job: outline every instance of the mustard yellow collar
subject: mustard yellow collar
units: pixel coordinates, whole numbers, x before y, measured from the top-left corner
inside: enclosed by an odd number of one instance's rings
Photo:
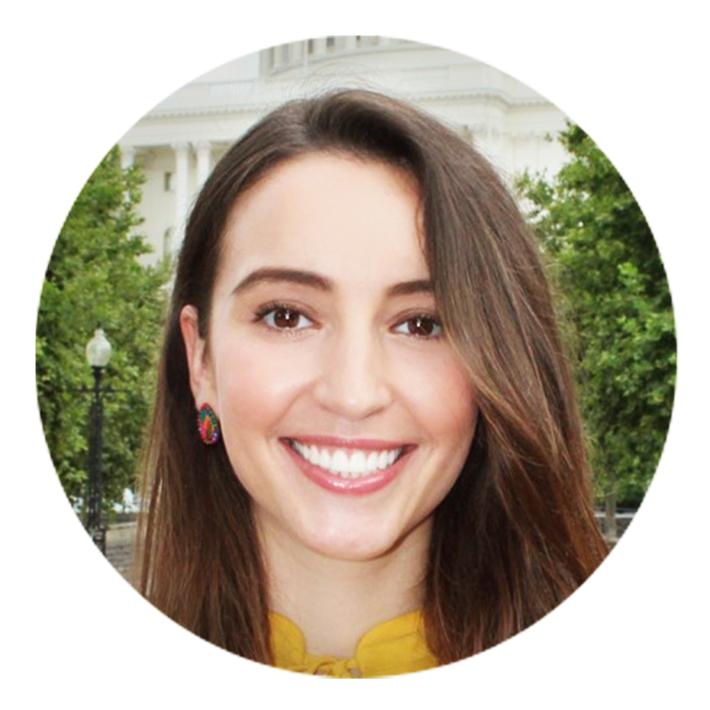
[[[437,661],[426,646],[423,633],[423,619],[420,611],[415,611],[397,617],[378,625],[367,632],[358,641],[354,657],[350,659],[343,659],[333,656],[309,654],[306,649],[306,641],[303,634],[296,624],[286,617],[276,612],[269,612],[272,651],[275,665],[279,668],[298,672],[342,678],[387,676],[424,670],[437,666]]]

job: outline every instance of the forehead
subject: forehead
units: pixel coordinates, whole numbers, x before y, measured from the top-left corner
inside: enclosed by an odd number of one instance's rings
[[[231,210],[224,236],[221,272],[238,279],[254,269],[274,265],[305,269],[321,273],[336,280],[391,280],[393,269],[403,278],[427,278],[428,272],[423,252],[419,214],[419,195],[414,179],[403,170],[381,163],[343,155],[317,153],[301,156],[279,165],[239,198]]]

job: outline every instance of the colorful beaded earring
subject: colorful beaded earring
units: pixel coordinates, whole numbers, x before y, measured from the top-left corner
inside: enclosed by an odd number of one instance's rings
[[[219,440],[220,434],[219,420],[216,414],[209,404],[205,403],[200,408],[198,414],[198,431],[202,442],[206,445],[213,445]]]

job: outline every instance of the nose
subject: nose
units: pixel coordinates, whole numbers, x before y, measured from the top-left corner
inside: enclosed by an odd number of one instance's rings
[[[334,334],[329,348],[323,350],[320,373],[314,388],[315,399],[324,408],[340,417],[352,420],[364,419],[386,408],[392,402],[392,389],[388,372],[389,368],[383,345],[375,335],[365,333],[365,328],[355,332],[353,328],[338,335]]]

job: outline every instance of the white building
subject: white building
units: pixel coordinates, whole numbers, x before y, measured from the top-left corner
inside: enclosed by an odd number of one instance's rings
[[[559,143],[547,139],[564,127],[565,117],[554,105],[505,73],[465,56],[442,49],[408,41],[377,37],[351,36],[310,39],[270,48],[223,65],[188,84],[157,105],[120,140],[124,164],[140,161],[146,177],[140,209],[145,221],[140,229],[154,248],[154,258],[176,251],[180,243],[189,206],[215,163],[247,129],[269,111],[289,99],[313,95],[326,89],[341,87],[369,88],[407,99],[454,128],[490,159],[507,182],[524,170],[556,172],[566,157]]]

